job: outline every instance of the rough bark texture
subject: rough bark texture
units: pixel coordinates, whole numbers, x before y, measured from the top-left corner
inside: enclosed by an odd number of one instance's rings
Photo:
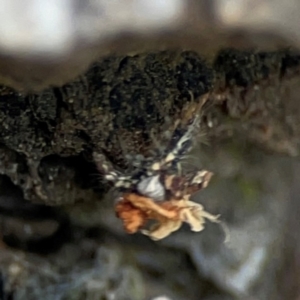
[[[94,187],[96,180],[87,177],[89,173],[96,172],[89,156],[92,150],[103,150],[116,167],[125,169],[128,165],[125,156],[129,154],[149,154],[154,147],[152,133],[159,139],[167,129],[167,125],[174,122],[180,116],[180,112],[186,103],[209,92],[209,99],[203,111],[202,129],[212,143],[233,137],[251,141],[273,152],[295,155],[299,153],[299,114],[296,101],[290,93],[297,95],[299,64],[299,54],[288,50],[277,52],[261,52],[226,50],[220,52],[213,64],[209,64],[193,51],[159,52],[134,56],[110,57],[94,64],[87,73],[60,88],[48,89],[38,94],[21,94],[7,87],[1,89],[0,135],[2,147],[1,172],[9,177],[14,184],[21,187],[27,200],[40,201],[49,205],[75,203],[84,196],[73,180],[77,177]]]

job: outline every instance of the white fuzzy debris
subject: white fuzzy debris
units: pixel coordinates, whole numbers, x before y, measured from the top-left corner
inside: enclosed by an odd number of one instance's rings
[[[164,199],[165,195],[165,189],[161,183],[159,179],[159,175],[157,175],[147,178],[146,178],[140,182],[137,186],[138,191],[143,195],[153,199],[157,201],[160,201]]]

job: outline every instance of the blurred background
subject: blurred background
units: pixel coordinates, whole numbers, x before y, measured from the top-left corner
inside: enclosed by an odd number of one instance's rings
[[[300,83],[299,64],[300,30],[299,26],[300,4],[297,0],[274,0],[155,0],[149,1],[57,0],[0,0],[0,246],[0,299],[127,300],[227,300],[300,299],[299,184],[300,165],[298,161],[300,147],[299,106]],[[195,148],[189,157],[187,165],[198,165],[214,172],[214,176],[207,188],[195,197],[209,212],[220,215],[224,226],[208,223],[202,233],[192,233],[187,226],[158,243],[140,234],[127,235],[115,215],[113,205],[115,196],[98,173],[89,154],[100,147],[117,167],[125,168],[125,155],[135,151],[137,143],[151,151],[150,135],[151,129],[164,128],[165,116],[174,121],[183,104],[207,93],[209,98],[202,115],[201,134],[195,136]]]

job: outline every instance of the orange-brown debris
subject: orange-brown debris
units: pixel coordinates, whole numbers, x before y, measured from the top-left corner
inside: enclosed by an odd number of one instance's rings
[[[189,201],[189,195],[180,200],[172,200],[160,202],[155,202],[151,199],[134,193],[127,193],[129,194],[124,194],[116,206],[116,211],[119,218],[123,221],[123,225],[127,233],[134,233],[140,230],[144,234],[150,236],[152,239],[157,240],[164,238],[180,228],[183,222],[189,223],[192,231],[200,231],[204,229],[205,218],[218,223],[218,216],[214,216],[205,211],[201,205],[195,202]],[[157,222],[148,230],[143,229],[149,220],[153,220]]]

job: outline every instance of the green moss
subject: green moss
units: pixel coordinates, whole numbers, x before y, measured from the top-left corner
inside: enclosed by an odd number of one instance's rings
[[[236,180],[237,185],[242,195],[243,203],[246,209],[250,209],[256,207],[259,201],[259,196],[261,191],[261,187],[259,181],[255,180],[248,179],[244,177],[238,176]]]

